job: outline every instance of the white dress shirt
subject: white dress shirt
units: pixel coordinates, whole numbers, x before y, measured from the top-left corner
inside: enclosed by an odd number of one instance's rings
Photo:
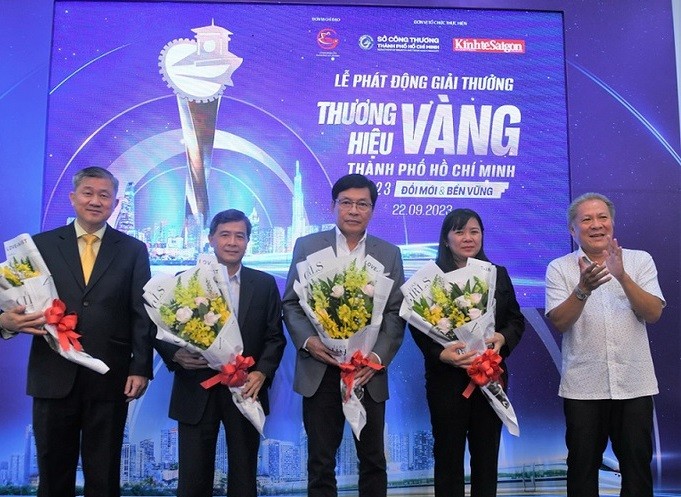
[[[585,303],[583,311],[575,323],[562,334],[562,370],[559,395],[565,398],[583,400],[608,399],[628,399],[657,394],[658,390],[647,334],[646,323],[635,314],[621,284],[613,278],[593,291]],[[546,315],[570,296],[580,279],[579,258],[586,254],[580,249],[572,253],[556,259],[549,264],[546,274],[546,294],[545,311]],[[624,270],[642,289],[664,301],[657,277],[657,271],[652,257],[645,251],[623,249],[622,255]]]

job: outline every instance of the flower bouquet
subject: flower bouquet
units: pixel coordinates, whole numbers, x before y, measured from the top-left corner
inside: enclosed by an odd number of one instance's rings
[[[25,306],[28,313],[44,311],[46,320],[45,329],[47,333],[45,339],[53,350],[66,359],[102,374],[110,369],[104,362],[87,354],[78,340],[80,336],[75,330],[77,323],[77,316],[73,313],[67,313],[65,304],[59,300],[53,279],[30,235],[22,234],[4,243],[7,260],[0,264],[0,309],[6,311],[19,305]]]
[[[458,340],[466,344],[465,352],[475,351],[479,354],[467,371],[472,380],[462,395],[468,397],[476,386],[480,387],[488,401],[511,434],[519,436],[519,429],[516,415],[501,384],[501,356],[486,346],[485,340],[493,336],[495,329],[495,313],[496,303],[494,296],[496,281],[496,268],[492,263],[469,258],[467,266],[445,274],[432,260],[413,275],[401,288],[405,297],[400,310],[400,316],[431,339],[445,347]]]
[[[371,256],[360,259],[353,257],[336,257],[332,248],[328,247],[308,257],[297,265],[299,280],[293,283],[300,304],[324,345],[331,350],[337,358],[341,369],[341,381],[340,388],[343,401],[343,411],[357,439],[366,423],[366,412],[360,401],[364,390],[354,387],[355,373],[364,366],[379,370],[384,367],[368,359],[376,342],[383,317],[383,313],[394,281],[384,275],[384,266]]]
[[[241,412],[262,435],[265,421],[264,411],[259,401],[243,397],[241,391],[248,374],[248,368],[254,364],[253,358],[242,356],[243,342],[239,327],[228,298],[226,267],[218,263],[214,256],[200,258],[198,265],[175,276],[160,274],[153,277],[144,287],[147,313],[157,327],[156,338],[202,355],[211,367],[219,372],[215,376],[203,382],[202,386],[207,389],[219,383],[229,387],[234,402]]]

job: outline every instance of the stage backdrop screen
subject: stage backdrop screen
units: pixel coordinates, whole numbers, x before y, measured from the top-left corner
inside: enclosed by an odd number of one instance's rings
[[[333,226],[330,186],[345,173],[363,173],[377,183],[379,196],[369,231],[401,247],[407,276],[435,257],[441,221],[455,207],[476,209],[485,223],[485,249],[492,262],[507,266],[523,309],[544,307],[544,274],[548,262],[570,250],[564,210],[569,201],[567,123],[563,23],[561,12],[313,5],[89,2],[55,2],[44,186],[42,229],[49,229],[68,222],[73,214],[68,198],[73,173],[92,164],[106,167],[120,179],[119,204],[110,224],[148,243],[153,271],[175,272],[192,265],[200,253],[209,250],[206,227],[215,213],[228,208],[241,209],[254,225],[245,264],[274,274],[282,288],[296,238]],[[422,357],[408,338],[391,368],[391,395],[386,416],[391,485],[432,479],[432,439],[424,401]],[[157,376],[144,399],[133,408],[124,447],[127,481],[172,481],[176,453],[171,422],[166,416],[171,376],[157,360]],[[289,345],[273,391],[273,409],[267,427],[260,484],[270,492],[305,488],[304,438],[301,434],[299,398],[291,393],[293,354]],[[516,440],[504,433],[501,467],[560,460],[563,434],[532,440],[533,427],[527,426],[528,443],[514,451]],[[351,456],[339,475],[356,474]],[[556,398],[556,383],[536,392]],[[527,400],[535,416],[551,415]],[[289,456],[275,459],[273,446]],[[156,441],[157,447],[149,453],[147,440]],[[224,472],[224,452],[218,463]]]

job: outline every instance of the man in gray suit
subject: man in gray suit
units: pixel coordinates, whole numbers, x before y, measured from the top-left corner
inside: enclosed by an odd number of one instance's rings
[[[335,474],[336,454],[342,440],[345,419],[342,409],[339,362],[330,349],[324,346],[299,303],[299,299],[293,288],[294,281],[298,279],[297,265],[309,255],[331,246],[338,257],[352,255],[361,258],[370,255],[383,264],[388,277],[394,281],[377,340],[369,359],[386,367],[391,362],[400,346],[404,335],[404,321],[398,316],[402,297],[399,289],[404,280],[403,265],[399,248],[383,240],[367,234],[367,226],[372,216],[378,195],[376,185],[362,174],[350,174],[340,178],[332,187],[332,204],[336,214],[336,228],[302,237],[296,241],[283,299],[284,321],[297,351],[294,390],[303,396],[303,419],[308,439],[308,497],[335,497],[337,493]],[[362,399],[367,415],[367,422],[361,433],[361,440],[355,440],[359,463],[359,497],[381,497],[387,494],[387,480],[384,437],[385,402],[388,397],[387,371],[363,367],[355,375],[355,385],[366,391]]]

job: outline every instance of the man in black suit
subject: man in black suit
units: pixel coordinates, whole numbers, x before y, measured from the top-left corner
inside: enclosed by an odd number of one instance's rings
[[[336,452],[341,444],[345,420],[342,408],[339,363],[332,351],[322,343],[315,329],[303,310],[293,287],[295,281],[299,280],[297,264],[312,254],[331,246],[337,256],[355,256],[360,259],[370,255],[383,265],[385,273],[393,282],[376,343],[369,357],[372,362],[388,366],[397,352],[403,340],[405,323],[399,316],[402,295],[399,289],[404,281],[403,265],[399,248],[394,245],[367,233],[367,227],[373,214],[378,195],[376,184],[361,174],[350,174],[340,178],[332,188],[331,197],[336,216],[336,227],[331,230],[312,234],[299,238],[295,245],[283,300],[284,320],[297,351],[294,384],[294,390],[303,396],[303,420],[308,439],[308,497],[336,497],[337,493],[335,474]],[[359,440],[355,439],[359,463],[359,497],[384,497],[387,492],[387,479],[384,439],[385,402],[388,398],[387,370],[377,371],[365,365],[355,374],[355,385],[366,390],[362,400],[368,418]]]
[[[86,497],[120,497],[120,456],[128,402],[141,396],[152,376],[152,327],[143,305],[143,287],[150,277],[148,253],[143,243],[108,226],[106,222],[117,205],[118,180],[106,169],[90,166],[74,175],[70,200],[76,215],[75,223],[36,235],[33,239],[52,275],[59,297],[66,305],[67,312],[76,313],[78,318],[77,331],[85,351],[108,365],[111,370],[102,375],[65,359],[53,351],[43,337],[45,320],[41,312],[27,313],[22,305],[0,315],[0,327],[9,332],[22,332],[34,335],[29,358],[27,393],[33,397],[33,425],[36,443],[39,474],[38,495],[42,497],[74,497],[77,464],[80,453],[85,482],[84,493]],[[80,258],[90,249],[95,265],[87,269]],[[96,235],[90,248],[85,240],[89,235]]]
[[[213,487],[216,445],[220,422],[225,426],[228,454],[228,496],[233,497],[256,497],[257,456],[260,439],[258,431],[241,413],[235,405],[229,387],[219,384],[205,390],[199,383],[217,374],[202,356],[168,343],[156,340],[156,347],[169,369],[175,373],[169,412],[169,416],[178,421],[179,467],[178,497],[209,497],[213,495]],[[234,208],[215,214],[209,229],[209,241],[222,268],[226,272],[229,296],[239,325],[244,348],[242,356],[254,358],[255,364],[250,368],[242,393],[245,398],[259,399],[266,415],[269,411],[267,388],[270,386],[283,354],[286,342],[283,332],[280,295],[274,278],[269,274],[246,267],[241,264],[251,233],[251,223],[244,213]]]

